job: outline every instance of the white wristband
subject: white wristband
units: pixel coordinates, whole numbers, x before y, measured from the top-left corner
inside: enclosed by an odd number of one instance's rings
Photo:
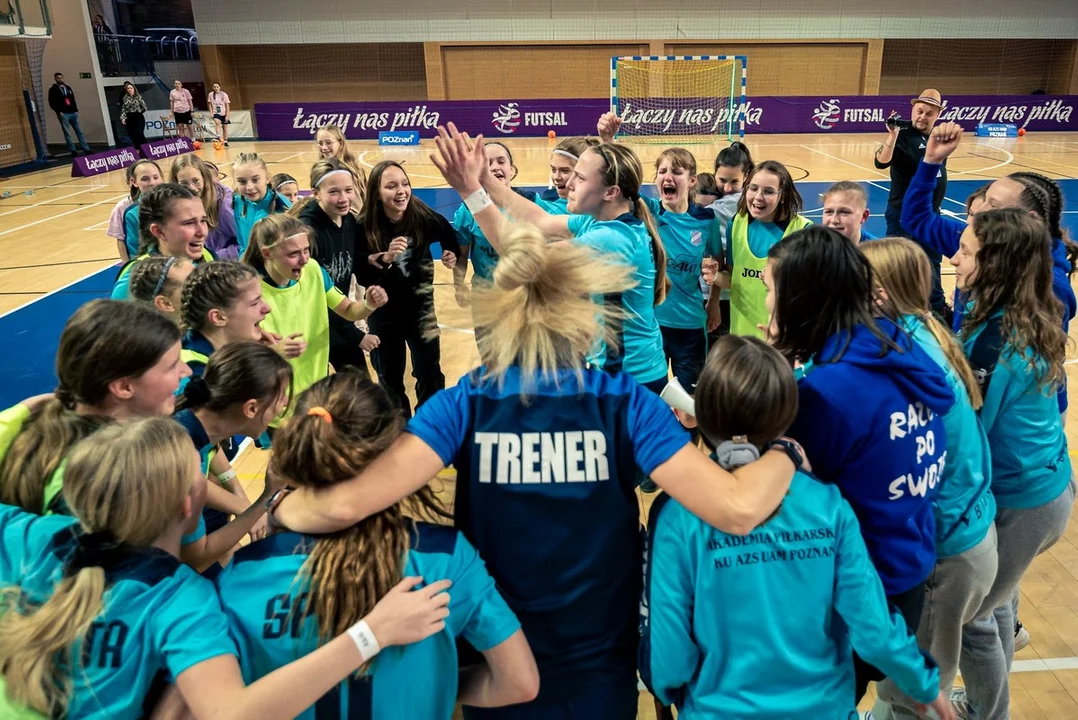
[[[494,204],[486,190],[481,188],[464,199],[464,203],[473,216]]]
[[[233,480],[237,477],[236,473],[233,468],[229,470],[216,476],[217,479],[222,486],[227,488],[230,484],[231,480]]]
[[[346,631],[355,643],[359,651],[364,663],[368,662],[380,652],[380,646],[373,632],[365,620],[361,620]]]

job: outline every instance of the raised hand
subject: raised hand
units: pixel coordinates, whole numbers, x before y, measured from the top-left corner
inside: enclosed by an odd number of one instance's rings
[[[622,124],[622,119],[612,112],[608,112],[603,114],[599,119],[597,125],[597,132],[600,138],[604,142],[613,142],[614,139]]]
[[[453,269],[457,263],[457,255],[447,250],[442,252],[441,261],[444,266],[449,269]]]
[[[459,132],[454,123],[449,123],[447,127],[439,126],[435,142],[438,152],[429,156],[431,160],[451,187],[465,198],[482,187],[484,173],[490,174],[481,135],[472,142],[466,135]]]
[[[933,128],[928,141],[924,158],[925,162],[936,164],[942,164],[957,148],[964,129],[956,122],[945,122]]]

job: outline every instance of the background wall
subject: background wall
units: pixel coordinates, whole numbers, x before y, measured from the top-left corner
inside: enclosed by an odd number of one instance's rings
[[[747,3],[621,0],[615,4],[598,0],[469,0],[455,3],[442,0],[396,0],[390,4],[374,0],[319,0],[315,3],[283,0],[191,0],[201,44],[359,43],[364,42],[623,40],[743,38],[748,39],[971,38],[1078,38],[1078,3],[1073,0],[949,0],[770,0],[764,3]]]
[[[86,0],[50,0],[53,20],[52,37],[45,46],[42,72],[43,98],[47,98],[48,89],[53,83],[53,73],[60,72],[64,75],[65,83],[73,89],[79,110],[79,122],[85,136],[90,143],[111,143],[113,139],[103,91],[99,83],[99,66],[90,28],[90,20]],[[46,118],[49,144],[63,143],[63,132],[55,115],[44,101],[42,111]],[[80,78],[80,73],[90,73],[90,79]]]
[[[931,0],[772,0],[767,6],[623,0],[614,7],[598,0],[472,0],[448,4],[440,0],[395,0],[390,10],[372,0],[321,0],[312,4],[287,0],[192,0],[207,83],[220,78],[238,107],[250,108],[256,102],[322,100],[438,100],[606,97],[609,92],[609,59],[612,55],[739,54],[748,56],[748,95],[914,94],[931,85],[945,94],[1078,93],[1078,0],[957,0],[947,3]]]
[[[33,137],[23,96],[23,90],[32,91],[32,78],[27,51],[28,42],[19,40],[0,40],[0,77],[4,78],[5,90],[0,106],[0,167],[19,164],[31,161],[36,155]]]

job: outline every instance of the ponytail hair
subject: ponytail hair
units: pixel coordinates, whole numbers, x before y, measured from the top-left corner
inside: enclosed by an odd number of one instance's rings
[[[1069,265],[1068,276],[1072,275],[1078,265],[1078,244],[1071,240],[1066,229],[1061,226],[1064,197],[1059,183],[1052,179],[1040,173],[1025,171],[1012,173],[1006,177],[1021,183],[1026,190],[1019,199],[1023,207],[1036,212],[1035,208],[1026,206],[1033,203],[1028,200],[1024,202],[1022,200],[1033,187],[1037,187],[1045,193],[1042,199],[1045,213],[1042,217],[1049,230],[1051,237],[1060,239],[1064,244]]]
[[[132,184],[140,166],[147,164],[154,166],[163,177],[160,166],[155,161],[147,159],[140,159],[129,165],[126,169],[125,174],[125,178],[130,190],[129,195],[132,202],[137,201],[141,193],[140,189],[135,185]]]
[[[391,445],[403,431],[406,420],[384,389],[353,368],[348,368],[318,381],[298,397],[295,415],[276,433],[270,467],[276,473],[289,478],[294,485],[317,489],[334,486],[358,474]],[[438,502],[429,485],[395,505],[365,519],[347,529],[317,538],[301,572],[310,594],[303,612],[315,616],[320,640],[326,643],[360,620],[401,580],[408,551],[414,541],[411,517],[452,518]]]
[[[616,326],[624,320],[619,311],[605,305],[597,307],[591,296],[621,293],[635,285],[629,266],[604,262],[592,249],[574,244],[549,244],[535,226],[515,223],[502,238],[499,261],[490,284],[477,284],[473,289],[473,314],[484,377],[501,382],[511,367],[519,367],[522,375],[521,393],[526,396],[534,387],[538,377],[556,381],[559,369],[584,367],[585,357],[599,339],[613,347],[617,338]]]
[[[151,309],[156,309],[154,303],[156,296],[163,296],[168,297],[181,287],[183,282],[172,277],[172,270],[179,269],[192,264],[189,259],[169,256],[149,256],[133,266],[130,275],[130,293],[133,298],[141,302],[148,303]],[[208,266],[214,263],[204,263]]]
[[[202,263],[196,266],[184,283],[182,291],[180,311],[182,322],[187,329],[202,332],[209,327],[208,312],[212,309],[226,311],[236,303],[240,295],[240,284],[259,277],[258,273],[248,264],[226,261],[218,261],[211,263]]]
[[[45,487],[73,445],[109,422],[108,418],[96,415],[81,416],[75,412],[77,405],[102,407],[111,395],[110,384],[119,379],[139,377],[159,362],[162,356],[181,340],[181,331],[169,318],[137,303],[100,299],[83,305],[68,320],[61,335],[56,360],[56,372],[59,380],[55,399],[48,400],[35,410],[0,463],[0,501],[39,514],[44,513],[43,500]]]
[[[623,197],[629,201],[634,216],[643,222],[651,239],[651,244],[655,267],[654,296],[654,304],[659,305],[665,300],[670,284],[666,274],[667,256],[655,220],[641,196],[640,191],[643,180],[643,170],[639,159],[633,151],[626,146],[614,143],[602,143],[589,149],[600,156],[606,166],[602,174],[603,184],[607,187],[618,187]]]
[[[974,372],[962,348],[950,330],[937,319],[931,310],[929,299],[932,286],[932,270],[928,258],[918,245],[906,238],[890,237],[864,244],[859,248],[872,266],[875,289],[886,294],[886,302],[897,316],[912,315],[923,323],[939,344],[949,364],[964,385],[973,410],[979,410],[983,404],[983,397]]]
[[[178,424],[164,417],[113,424],[73,447],[65,472],[64,499],[80,523],[53,538],[71,547],[65,558],[62,578],[44,603],[12,586],[0,593],[0,671],[9,700],[50,717],[64,716],[72,693],[72,678],[80,672],[84,660],[74,650],[104,609],[103,598],[108,586],[107,573],[118,561],[137,553],[154,553],[149,547],[174,524],[200,466],[187,434]]]
[[[153,225],[164,225],[171,216],[173,202],[180,200],[198,199],[196,195],[181,185],[170,183],[164,183],[153,188],[141,196],[138,209],[139,223],[139,244],[136,255],[144,255],[151,249],[158,246],[158,240],[153,234],[151,229]]]
[[[754,167],[752,156],[747,146],[743,143],[739,141],[734,141],[730,145],[719,152],[716,158],[714,169],[716,171],[721,167],[739,168],[747,179]]]
[[[223,413],[253,399],[263,406],[269,406],[283,393],[288,391],[292,377],[292,367],[279,353],[269,347],[253,341],[232,342],[215,351],[209,358],[202,377],[191,377],[177,405],[177,410],[190,409],[203,409],[216,413]]]

